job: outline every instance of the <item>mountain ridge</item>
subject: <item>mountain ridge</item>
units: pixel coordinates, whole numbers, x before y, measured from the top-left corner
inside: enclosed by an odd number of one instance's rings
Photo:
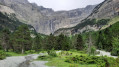
[[[114,20],[112,19],[118,16],[119,16],[119,6],[118,8],[119,4],[118,5],[119,1],[117,0],[105,0],[105,1],[96,6],[92,12],[88,17],[81,21],[82,22],[77,25],[73,27],[68,28],[64,28],[60,29],[55,32],[54,31],[54,35],[58,35],[62,33],[66,35],[70,35],[84,32],[93,31],[97,31],[101,29],[102,28],[110,27],[109,26],[109,25],[105,27],[102,26],[104,26],[108,24],[109,24],[110,21],[109,22],[109,18],[111,20]],[[80,26],[83,25],[84,25],[84,27]],[[88,22],[86,21],[89,20]],[[91,21],[92,20],[93,20],[95,21]],[[98,22],[99,20],[99,24]],[[93,22],[94,22],[95,22],[94,24]],[[92,22],[93,24],[92,26]],[[91,23],[88,23],[89,22]]]
[[[41,6],[40,7],[33,3],[29,3],[28,0],[19,0],[21,1],[17,0],[0,0],[0,4],[1,3],[6,6],[10,8],[14,11],[16,16],[21,22],[26,22],[24,23],[29,24],[33,26],[36,30],[36,31],[40,33],[50,35],[48,34],[53,33],[57,30],[61,28],[65,28],[72,27],[78,24],[79,22],[80,24],[80,21],[88,16],[92,11],[95,6],[96,5],[91,5],[85,8],[77,9],[69,11],[59,11],[55,12],[54,10],[47,8],[45,8]]]

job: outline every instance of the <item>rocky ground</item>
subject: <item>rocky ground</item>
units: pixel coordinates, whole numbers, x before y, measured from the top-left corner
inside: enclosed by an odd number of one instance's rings
[[[110,52],[108,52],[100,50],[95,50],[101,53],[100,54],[96,56],[106,56],[110,57],[117,58],[117,56],[112,56]]]

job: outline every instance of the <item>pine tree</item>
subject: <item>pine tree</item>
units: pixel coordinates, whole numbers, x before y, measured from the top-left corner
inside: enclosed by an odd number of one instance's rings
[[[56,37],[54,35],[50,34],[51,35],[47,37],[47,42],[46,47],[49,51],[50,50],[54,48],[55,50],[56,45],[56,41],[57,41]]]
[[[69,50],[70,48],[70,38],[67,38],[69,37],[62,35],[64,34],[61,34],[58,36],[56,49],[59,50]]]
[[[64,36],[64,38],[62,42],[62,50],[69,50],[70,48],[70,38],[69,38],[66,36]]]
[[[34,50],[39,51],[41,48],[42,50],[42,42],[41,44],[42,40],[42,37],[41,36],[37,34],[35,38],[33,39],[34,41],[34,43],[32,47]]]
[[[76,44],[75,45],[75,49],[80,50],[82,50],[84,48],[83,39],[81,35],[79,34],[77,38]]]
[[[61,34],[58,36],[56,49],[58,50],[62,50],[64,48],[62,48],[64,36],[65,35]]]
[[[2,38],[1,36],[2,40],[2,46],[6,52],[7,51],[8,51],[10,39],[10,33],[9,29],[6,28],[2,30]]]
[[[31,41],[30,30],[29,30],[27,25],[22,25],[20,26],[19,26],[17,31],[15,31],[14,36],[15,37],[14,40],[15,38],[14,44],[14,48],[21,51],[21,53],[24,53],[25,50],[27,50],[31,49],[32,46]]]

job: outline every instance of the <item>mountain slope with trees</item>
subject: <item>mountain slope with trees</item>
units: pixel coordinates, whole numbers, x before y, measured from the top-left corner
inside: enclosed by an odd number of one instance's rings
[[[17,30],[16,29],[19,25],[23,25],[24,23],[21,22],[13,16],[14,17],[11,17],[15,19],[11,19],[8,14],[4,14],[0,12],[0,30],[4,29],[5,28],[9,28],[10,32],[11,31]],[[33,27],[29,25],[31,28]]]
[[[118,11],[119,7],[118,8],[119,4],[119,0],[105,0],[105,1],[96,6],[90,15],[86,18],[80,23],[74,27],[68,28],[63,28],[56,31],[55,32],[55,33],[53,34],[58,35],[62,33],[68,35],[80,33],[84,32],[93,31],[97,31],[101,29],[102,28],[104,28],[108,27],[109,25],[107,24],[110,24],[110,21],[108,20],[113,20],[113,19],[119,16],[119,9]],[[115,21],[115,19],[114,22],[117,22],[119,20]],[[105,25],[108,25],[108,26],[106,26]],[[104,26],[105,26],[105,27],[102,27]]]

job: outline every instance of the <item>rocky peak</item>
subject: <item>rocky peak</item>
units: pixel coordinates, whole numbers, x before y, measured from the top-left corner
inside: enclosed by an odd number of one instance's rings
[[[36,9],[44,15],[49,15],[47,14],[51,13],[55,11],[50,8],[46,8],[42,6],[39,6],[35,3],[31,3],[32,7],[32,9]]]

